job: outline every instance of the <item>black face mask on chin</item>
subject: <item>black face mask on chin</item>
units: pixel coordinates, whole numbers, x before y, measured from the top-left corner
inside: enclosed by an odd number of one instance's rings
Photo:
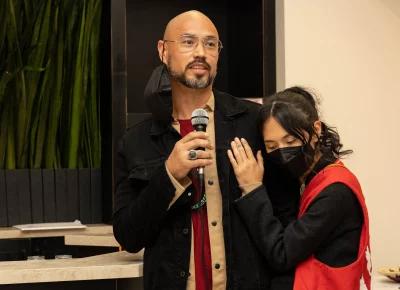
[[[308,143],[302,146],[290,147],[286,147],[275,150],[267,154],[268,157],[290,173],[294,178],[300,178],[311,166],[314,160],[315,152],[314,148]]]

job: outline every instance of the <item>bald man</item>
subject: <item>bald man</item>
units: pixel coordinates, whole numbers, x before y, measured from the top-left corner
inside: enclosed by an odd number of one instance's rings
[[[226,153],[236,135],[245,138],[255,152],[263,148],[262,140],[256,124],[259,105],[215,90],[212,86],[217,73],[217,65],[222,46],[217,29],[208,17],[197,11],[189,11],[177,16],[168,23],[163,39],[158,42],[159,57],[163,64],[154,70],[145,91],[146,102],[153,114],[150,118],[132,127],[120,142],[115,168],[116,180],[114,223],[114,235],[122,247],[130,252],[138,252],[144,248],[144,289],[215,289],[269,289],[270,279],[267,264],[251,239],[232,203],[253,188],[253,184],[238,184]],[[191,121],[192,112],[200,107],[208,113],[207,133],[194,131]],[[204,193],[200,191],[197,169],[200,165],[205,167]]]

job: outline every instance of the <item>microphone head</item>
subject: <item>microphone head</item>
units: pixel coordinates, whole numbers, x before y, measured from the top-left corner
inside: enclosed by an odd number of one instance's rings
[[[207,126],[209,121],[208,114],[204,109],[197,109],[192,112],[191,121],[192,125],[195,127],[196,125],[200,125]]]

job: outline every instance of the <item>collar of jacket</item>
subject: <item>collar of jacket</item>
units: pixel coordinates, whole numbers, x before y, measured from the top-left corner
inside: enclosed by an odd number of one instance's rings
[[[215,112],[219,112],[223,115],[229,119],[233,117],[246,111],[248,108],[245,104],[238,99],[226,93],[221,92],[215,89],[213,89],[215,100]],[[153,112],[153,117],[154,115],[151,131],[151,135],[160,135],[171,129],[172,116],[171,115],[172,111],[172,107],[169,108],[169,114],[170,118],[158,118]],[[163,96],[163,98],[167,98],[171,99],[171,96]]]

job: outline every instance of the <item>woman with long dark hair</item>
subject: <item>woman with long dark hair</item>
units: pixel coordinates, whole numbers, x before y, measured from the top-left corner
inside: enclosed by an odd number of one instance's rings
[[[285,228],[274,215],[268,193],[262,183],[264,172],[262,153],[258,151],[255,158],[247,140],[236,138],[231,144],[232,149],[227,152],[240,186],[248,187],[245,194],[239,199],[235,201],[235,205],[260,252],[264,255],[270,265],[282,272],[295,268],[295,275],[287,289],[303,290],[347,290],[370,289],[371,281],[370,271],[369,226],[368,213],[361,187],[356,177],[341,161],[341,157],[353,152],[349,150],[342,150],[343,146],[336,130],[320,120],[315,99],[310,92],[300,87],[292,87],[265,99],[259,114],[260,129],[263,135],[267,157],[278,164],[299,180],[300,193],[299,217]]]

